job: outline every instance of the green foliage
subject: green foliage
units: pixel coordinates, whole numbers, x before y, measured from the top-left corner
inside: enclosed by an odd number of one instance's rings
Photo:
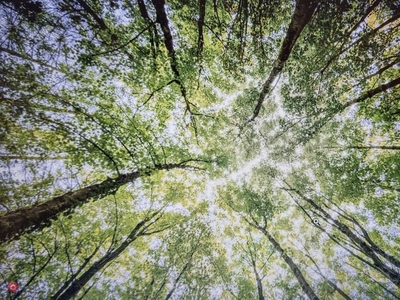
[[[303,250],[308,248],[323,273],[354,299],[377,298],[393,299],[400,296],[399,286],[389,279],[351,237],[340,231],[335,221],[340,222],[370,243],[399,260],[400,171],[399,130],[399,5],[393,1],[320,1],[312,18],[299,34],[279,75],[269,88],[257,119],[248,123],[285,42],[293,40],[293,33],[286,33],[297,7],[306,1],[192,1],[97,1],[87,0],[65,1],[6,1],[0,3],[0,203],[0,218],[12,211],[21,211],[28,216],[31,207],[123,174],[155,171],[120,187],[111,179],[100,196],[80,201],[76,208],[62,211],[57,220],[42,222],[29,232],[0,247],[1,299],[47,299],[66,283],[80,276],[100,259],[120,246],[137,224],[156,211],[162,211],[162,216],[117,257],[94,275],[77,295],[89,299],[161,299],[172,293],[171,299],[258,299],[258,282],[262,285],[265,299],[304,299],[304,292],[283,256],[259,229],[267,230],[302,273],[320,299],[340,297],[317,270]],[[18,280],[19,294],[7,295],[7,282]],[[379,258],[398,274],[398,269],[380,253]],[[184,169],[169,167],[174,164],[186,165]]]

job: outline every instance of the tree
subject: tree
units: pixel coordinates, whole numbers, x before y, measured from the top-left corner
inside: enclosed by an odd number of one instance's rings
[[[400,154],[398,147],[400,125],[399,86],[399,2],[386,0],[349,1],[345,0],[311,1],[243,0],[239,1],[87,0],[56,1],[0,0],[0,201],[0,282],[0,298],[22,299],[27,298],[131,299],[292,299],[296,298],[395,299],[400,298],[399,273]],[[21,288],[15,293],[7,293],[7,284],[15,280]]]
[[[156,211],[145,218],[137,224],[127,237],[118,247],[115,245],[111,248],[107,252],[104,256],[95,262],[81,275],[75,279],[70,282],[69,285],[64,286],[52,296],[52,299],[70,299],[77,295],[81,288],[85,286],[92,277],[115,259],[132,243],[139,237],[145,235],[149,235],[165,230],[166,228],[157,229],[149,230],[162,216],[161,211]]]
[[[388,253],[387,253],[379,247],[372,241],[367,232],[355,219],[338,212],[340,216],[357,226],[360,231],[362,232],[361,237],[347,225],[339,220],[335,219],[319,205],[309,198],[305,196],[299,191],[289,186],[288,192],[294,192],[309,204],[311,205],[313,210],[315,209],[316,213],[330,224],[337,228],[341,232],[346,235],[350,242],[356,246],[356,249],[372,260],[372,263],[367,263],[372,267],[379,271],[390,279],[395,285],[399,286],[400,282],[399,281],[400,275],[394,268],[387,264],[388,263],[398,268],[400,265],[400,261]],[[303,210],[306,214],[306,210],[299,204],[298,204]],[[385,258],[386,263],[382,261],[380,257]],[[314,222],[315,226],[319,227],[320,225]]]
[[[281,256],[293,273],[302,289],[309,299],[319,299],[300,270],[291,258],[271,234],[267,228],[267,220],[273,216],[276,205],[270,199],[267,191],[265,191],[260,195],[253,191],[245,187],[241,192],[239,189],[237,197],[245,203],[239,204],[235,203],[237,200],[232,203],[231,196],[228,198],[227,203],[231,208],[237,212],[243,212],[248,215],[242,216],[248,225],[253,227],[263,233],[273,247]],[[243,209],[243,211],[238,209],[237,205]],[[264,224],[260,225],[262,221]]]
[[[25,208],[15,211],[8,212],[0,217],[0,222],[5,230],[0,237],[0,242],[4,242],[12,239],[29,229],[34,230],[56,218],[60,213],[69,211],[93,198],[96,199],[115,192],[119,187],[135,180],[143,176],[148,176],[157,170],[169,170],[175,168],[181,168],[185,169],[194,168],[186,163],[200,160],[189,160],[181,162],[177,164],[171,164],[155,166],[155,168],[147,168],[146,170],[120,175],[116,178],[112,179],[108,179],[100,183],[89,186],[54,198],[46,202],[29,208]]]

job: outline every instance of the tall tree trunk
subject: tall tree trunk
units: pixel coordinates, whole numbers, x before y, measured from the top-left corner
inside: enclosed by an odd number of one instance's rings
[[[351,300],[351,298],[340,288],[332,281],[324,275],[318,265],[307,250],[308,249],[305,249],[307,252],[306,256],[310,259],[317,269],[318,274],[320,274],[328,283],[332,288],[340,294],[343,298],[347,300]]]
[[[259,97],[255,108],[253,114],[249,119],[247,123],[254,121],[259,114],[263,103],[267,95],[271,92],[272,84],[281,72],[283,68],[285,63],[288,59],[292,50],[292,49],[305,26],[310,22],[318,4],[318,1],[312,0],[297,0],[294,12],[283,42],[278,56],[274,63],[273,69],[271,71],[268,78],[265,82],[259,95]]]
[[[71,284],[76,278],[83,270],[88,264],[90,261],[99,250],[101,245],[98,245],[95,249],[91,254],[91,255],[86,258],[85,259],[81,266],[80,266],[76,272],[72,273],[71,277],[67,280],[64,283],[58,291],[51,297],[54,299],[58,299],[58,298]]]
[[[373,149],[390,150],[400,150],[400,146],[349,146],[348,149]]]
[[[315,300],[319,299],[310,286],[302,274],[300,270],[297,266],[293,261],[281,247],[279,243],[272,237],[266,229],[262,228],[261,229],[261,230],[267,237],[273,246],[275,250],[279,252],[284,260],[290,268],[295,276],[304,292],[308,297],[311,300]]]
[[[254,253],[249,244],[249,241],[247,241],[248,249],[248,251],[247,251],[243,248],[244,251],[249,254],[250,258],[251,265],[256,278],[256,283],[258,294],[258,299],[261,300],[265,300],[263,289],[262,279],[257,269],[256,262],[256,253]]]
[[[326,219],[330,221],[332,225],[349,238],[350,241],[359,248],[361,252],[373,261],[373,266],[393,282],[396,286],[400,287],[400,273],[395,270],[395,269],[388,266],[384,263],[382,261],[378,255],[379,255],[397,267],[400,266],[400,261],[388,254],[373,243],[370,245],[366,242],[352,231],[349,226],[338,220],[333,218],[330,214],[323,209],[311,199],[305,196],[299,191],[295,189],[291,188],[290,190],[292,190],[304,200],[308,203]]]
[[[178,63],[175,50],[174,48],[173,39],[169,25],[169,21],[165,9],[165,0],[152,0],[153,5],[156,11],[157,18],[156,22],[160,24],[164,37],[164,43],[166,48],[168,52],[168,55],[170,59],[170,66],[173,73],[175,77],[175,82],[179,85],[181,93],[186,105],[186,112],[193,113],[191,108],[193,104],[188,100],[187,94],[187,90],[183,84],[182,79],[180,73],[178,69]]]
[[[357,103],[360,103],[374,96],[379,93],[383,92],[400,84],[400,77],[397,78],[391,81],[381,85],[371,90],[367,91],[361,95],[357,98],[350,101],[349,101],[342,106],[342,110],[353,105]]]
[[[188,168],[186,163],[192,161],[202,161],[200,160],[188,160],[177,164],[170,164],[158,165],[153,168],[146,168],[143,170],[126,174],[122,174],[115,178],[111,179],[107,179],[100,183],[91,185],[84,188],[66,193],[60,196],[55,197],[43,203],[26,208],[22,208],[14,211],[7,212],[0,216],[0,244],[14,239],[18,236],[28,231],[38,230],[42,225],[49,225],[51,220],[57,219],[59,214],[64,212],[68,212],[91,199],[97,199],[114,192],[120,187],[137,179],[142,176],[148,176],[158,170],[167,170],[177,168]]]
[[[265,300],[265,298],[263,294],[263,288],[262,281],[256,268],[255,263],[253,263],[253,270],[255,274],[256,278],[257,289],[258,293],[258,299],[261,300]]]
[[[165,298],[165,300],[169,300],[175,291],[180,280],[184,273],[189,269],[195,253],[197,251],[203,235],[204,231],[203,230],[197,240],[196,244],[192,247],[189,257],[178,276],[177,277],[174,281],[172,288],[170,289]]]
[[[286,263],[290,268],[298,281],[302,289],[307,296],[311,300],[319,300],[318,296],[316,295],[311,287],[306,280],[298,267],[282,248],[278,242],[273,238],[267,230],[266,227],[262,227],[258,224],[253,223],[245,219],[249,224],[257,229],[263,233],[268,239],[273,246],[276,251],[278,251]]]
[[[146,231],[150,225],[154,224],[159,218],[154,221],[149,223],[150,220],[160,213],[160,211],[157,211],[137,224],[125,240],[125,241],[121,243],[119,247],[112,251],[107,252],[102,258],[97,261],[87,270],[78,278],[74,280],[68,288],[61,292],[59,290],[53,297],[52,295],[51,300],[67,300],[71,299],[78,294],[78,293],[88,282],[95,274],[104,268],[107,264],[111,262],[115,259],[133,242],[140,236],[146,234],[145,230]]]

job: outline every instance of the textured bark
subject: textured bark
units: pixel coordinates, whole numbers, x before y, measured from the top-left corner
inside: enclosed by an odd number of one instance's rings
[[[0,244],[14,239],[27,231],[31,231],[39,229],[43,225],[49,225],[51,220],[57,219],[58,215],[64,212],[68,212],[80,205],[94,198],[99,198],[114,192],[120,187],[137,179],[142,176],[148,176],[158,170],[167,170],[175,168],[187,168],[186,162],[190,160],[176,164],[172,164],[158,165],[153,168],[147,168],[143,170],[121,175],[113,179],[107,179],[100,183],[91,185],[84,188],[66,193],[60,196],[55,197],[43,203],[26,208],[22,208],[17,210],[8,212],[0,216]]]
[[[376,88],[375,88],[364,93],[359,97],[353,100],[348,102],[343,105],[342,110],[353,105],[357,103],[360,103],[374,96],[379,93],[383,92],[400,84],[400,77],[381,85]]]
[[[97,261],[86,271],[78,278],[72,282],[70,286],[58,297],[54,296],[51,297],[52,300],[68,300],[73,298],[87,283],[93,276],[116,258],[134,241],[141,235],[142,235],[148,226],[145,225],[160,212],[156,212],[149,217],[145,219],[138,223],[125,240],[120,246],[113,251],[106,253],[102,258]],[[57,295],[61,294],[58,291],[56,294]]]
[[[290,268],[298,281],[302,289],[309,299],[313,300],[317,300],[319,299],[310,286],[297,266],[293,261],[290,256],[287,255],[285,251],[281,248],[280,244],[272,237],[266,229],[261,227],[257,227],[258,229],[264,233],[273,246],[275,250],[279,252],[284,260]]]
[[[288,59],[292,50],[292,49],[305,26],[310,22],[318,4],[318,1],[302,0],[297,0],[294,13],[284,39],[277,59],[275,60],[273,68],[270,73],[268,78],[264,84],[258,98],[257,104],[254,110],[253,114],[247,122],[253,122],[258,115],[261,109],[263,103],[267,95],[271,92],[272,88],[272,84],[281,72],[283,68],[285,63]]]

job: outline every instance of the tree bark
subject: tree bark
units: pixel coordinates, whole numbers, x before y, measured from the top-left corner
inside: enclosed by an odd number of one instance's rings
[[[33,231],[38,229],[45,225],[49,225],[51,221],[57,219],[60,213],[69,212],[73,209],[85,203],[91,199],[98,199],[114,192],[118,190],[118,188],[143,176],[148,176],[158,170],[167,170],[177,168],[185,169],[189,167],[186,163],[194,160],[189,160],[176,164],[170,164],[158,165],[153,168],[146,168],[143,170],[121,175],[113,179],[109,178],[100,183],[91,185],[78,190],[69,192],[51,199],[43,203],[20,209],[8,212],[0,216],[0,244],[14,239],[18,236],[28,231]]]
[[[181,80],[181,76],[178,68],[178,64],[174,47],[173,43],[173,39],[169,25],[169,21],[165,9],[165,0],[152,0],[153,5],[156,11],[157,18],[156,22],[160,24],[164,37],[164,43],[166,48],[168,52],[168,55],[170,59],[170,66],[176,80],[175,81],[179,85],[181,93],[186,105],[186,111],[192,113],[191,107],[193,104],[188,100],[187,93],[186,89]]]
[[[262,232],[263,232],[273,246],[276,251],[278,251],[284,260],[290,268],[298,281],[301,287],[304,292],[308,297],[311,300],[317,300],[319,299],[304,277],[300,270],[290,257],[286,253],[281,247],[279,243],[273,238],[265,228],[258,226],[255,227]]]
[[[374,96],[379,93],[383,92],[400,84],[400,77],[397,78],[393,80],[366,92],[357,98],[350,101],[349,101],[342,106],[342,110],[343,110],[357,103],[360,103]]]
[[[272,84],[281,72],[283,68],[285,63],[288,59],[292,50],[292,49],[305,26],[310,22],[318,4],[318,1],[311,0],[297,0],[294,13],[284,39],[277,59],[275,60],[273,69],[271,71],[268,78],[264,84],[258,98],[257,104],[252,115],[247,122],[248,123],[254,121],[259,114],[263,103],[266,97],[270,92],[272,88]]]
[[[395,265],[397,264],[398,260],[393,258],[392,256],[386,253],[381,249],[374,244],[372,246],[368,245],[365,241],[356,235],[347,225],[340,221],[331,217],[326,211],[312,200],[304,195],[299,191],[295,189],[291,189],[294,191],[304,200],[311,205],[311,206],[322,214],[324,218],[331,221],[333,226],[335,227],[349,238],[351,242],[358,246],[361,252],[373,261],[373,266],[393,282],[396,286],[400,287],[400,273],[399,273],[382,262],[378,255],[380,255]]]
[[[85,258],[84,262],[82,264],[78,269],[76,272],[74,272],[68,280],[66,280],[59,290],[51,297],[54,299],[58,299],[58,298],[71,284],[76,278],[79,274],[86,266],[94,256],[99,250],[101,245],[98,245],[89,257]]]
[[[265,298],[263,294],[263,288],[262,281],[256,268],[255,263],[253,263],[253,270],[255,274],[256,278],[257,287],[258,295],[258,299],[261,300],[265,300]]]
[[[198,26],[198,43],[197,56],[199,57],[202,55],[204,43],[203,29],[205,16],[206,12],[206,0],[199,0],[199,16],[197,24]]]
[[[316,267],[318,272],[328,283],[332,288],[340,294],[343,298],[347,300],[351,300],[351,298],[341,289],[332,281],[324,275],[315,261],[308,252],[307,250],[306,250],[308,254],[305,254],[312,262]]]
[[[133,242],[140,236],[145,234],[145,231],[153,222],[146,224],[154,217],[161,212],[159,210],[148,217],[138,223],[125,240],[120,246],[113,251],[106,253],[102,258],[97,261],[86,271],[78,278],[72,282],[70,286],[64,291],[58,297],[52,296],[50,300],[68,300],[73,298],[97,272],[104,268],[107,264],[111,262],[115,259]],[[56,295],[60,294],[58,291]]]

